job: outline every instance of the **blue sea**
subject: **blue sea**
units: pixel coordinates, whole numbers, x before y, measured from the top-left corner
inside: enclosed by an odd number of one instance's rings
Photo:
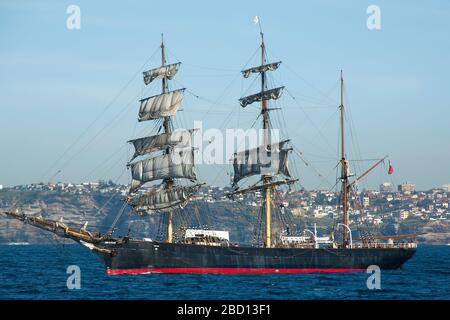
[[[223,299],[446,299],[450,299],[450,246],[419,246],[416,255],[399,270],[381,272],[381,290],[369,290],[366,285],[367,279],[370,275],[364,272],[331,274],[298,274],[260,275],[205,275],[171,274],[121,275],[109,276],[105,274],[103,264],[97,256],[82,246],[76,244],[70,245],[55,244],[51,245],[0,245],[0,299]],[[67,289],[67,268],[71,265],[79,265],[81,273],[80,289]]]

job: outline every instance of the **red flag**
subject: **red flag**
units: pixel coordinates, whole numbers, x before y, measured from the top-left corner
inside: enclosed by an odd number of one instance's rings
[[[389,160],[389,166],[388,173],[389,175],[393,174],[394,170],[393,166],[391,164]]]

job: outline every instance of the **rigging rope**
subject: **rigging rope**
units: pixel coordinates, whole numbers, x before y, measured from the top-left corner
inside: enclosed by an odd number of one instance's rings
[[[106,112],[117,100],[128,87],[134,80],[138,74],[141,74],[142,70],[147,64],[150,60],[151,61],[158,50],[158,47],[150,57],[144,63],[139,69],[138,71],[134,73],[130,80],[124,85],[114,97],[103,109],[87,127],[83,131],[65,150],[49,168],[44,172],[40,178],[42,182],[49,172],[53,171],[54,168],[65,156],[86,134],[94,125]]]

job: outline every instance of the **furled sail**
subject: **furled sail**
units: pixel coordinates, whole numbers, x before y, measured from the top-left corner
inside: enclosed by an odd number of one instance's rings
[[[200,185],[195,185],[193,186],[177,186],[170,189],[166,189],[161,187],[157,188],[152,188],[143,194],[138,195],[129,199],[128,202],[133,208],[136,211],[151,211],[162,210],[170,208],[177,206],[184,206],[188,200],[189,200],[193,193],[197,191]]]
[[[287,140],[281,142],[272,144],[269,150],[262,146],[252,149],[243,151],[235,154],[233,160],[234,172],[233,183],[235,184],[243,178],[258,174],[269,174],[271,175],[282,174],[290,178],[290,174],[288,168],[288,152],[291,150],[283,148]]]
[[[138,120],[141,121],[152,120],[157,119],[162,117],[166,117],[175,115],[181,105],[181,103],[183,96],[183,91],[186,89],[177,89],[179,90],[172,91],[143,99],[141,101]]]
[[[143,72],[144,83],[147,85],[157,78],[164,78],[171,79],[174,77],[178,70],[178,68],[181,63],[180,62],[172,64],[166,65],[156,68]]]
[[[191,148],[177,148],[171,150],[169,153],[156,157],[135,162],[131,164],[132,179],[130,192],[133,192],[147,182],[168,178],[184,178],[196,181],[196,176],[194,168],[194,150]]]
[[[137,157],[150,153],[154,151],[163,149],[167,147],[187,147],[191,146],[192,137],[193,129],[188,130],[177,130],[172,132],[130,140],[128,142],[134,144],[135,152],[130,162]]]
[[[252,73],[259,73],[269,71],[273,71],[277,69],[281,63],[281,61],[278,62],[261,65],[256,67],[254,67],[241,71],[244,77],[244,78],[248,78]]]
[[[240,99],[239,100],[242,107],[245,107],[250,104],[255,102],[260,101],[263,99],[265,100],[269,100],[271,99],[276,100],[281,96],[282,90],[285,86],[281,87],[280,87],[268,90],[252,95],[244,97]]]

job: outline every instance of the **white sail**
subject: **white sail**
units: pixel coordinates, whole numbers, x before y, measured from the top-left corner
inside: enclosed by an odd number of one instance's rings
[[[165,133],[157,135],[135,139],[128,141],[128,142],[134,144],[135,152],[130,162],[137,157],[143,155],[150,153],[154,151],[163,149],[167,147],[177,147],[182,148],[191,146],[192,136],[194,129],[188,130],[177,130],[173,132],[169,133]]]
[[[239,100],[242,107],[246,107],[246,106],[255,102],[260,101],[263,99],[265,100],[269,100],[271,99],[276,100],[281,96],[282,90],[285,86],[281,87],[280,87],[264,91],[263,92],[248,96],[244,97],[240,99]]]
[[[263,174],[272,175],[282,174],[290,178],[290,174],[288,168],[288,152],[291,150],[282,148],[288,140],[270,145],[270,153],[264,146],[240,152],[235,154],[233,162],[234,172],[233,183],[235,184],[244,178],[254,175],[259,175]]]
[[[272,63],[271,63],[255,67],[254,67],[241,71],[244,77],[244,78],[248,78],[252,73],[259,73],[269,71],[273,71],[277,69],[281,63],[281,61],[278,62]]]
[[[193,186],[178,186],[171,189],[166,189],[161,187],[157,188],[153,188],[142,194],[129,199],[128,202],[134,209],[136,211],[151,211],[162,210],[175,207],[176,206],[184,206],[194,192],[196,192],[201,185],[195,185]]]
[[[132,180],[130,192],[133,192],[147,182],[169,178],[184,178],[196,181],[196,176],[194,168],[194,152],[192,148],[188,148],[180,149],[176,148],[171,150],[171,152],[160,156],[135,162],[131,164]]]
[[[143,99],[141,101],[138,120],[141,121],[152,120],[157,119],[162,117],[166,117],[175,115],[181,105],[181,103],[183,96],[183,91],[186,89],[177,89],[179,90],[172,91],[162,94]]]
[[[147,85],[157,78],[164,78],[171,79],[174,77],[178,70],[178,68],[181,63],[177,63],[166,65],[156,68],[143,72],[144,83]]]

